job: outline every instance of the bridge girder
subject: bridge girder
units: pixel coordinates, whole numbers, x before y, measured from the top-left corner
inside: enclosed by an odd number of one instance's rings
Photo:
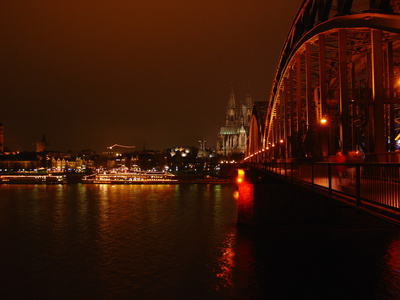
[[[356,1],[305,0],[290,30],[281,54],[271,94],[262,137],[257,139],[264,143],[248,151],[249,155],[254,154],[251,150],[257,148],[265,151],[264,160],[307,158],[305,157],[321,158],[333,155],[340,147],[346,153],[357,151],[368,153],[381,153],[392,152],[396,149],[395,140],[400,137],[400,80],[400,42],[400,30],[399,1]],[[327,120],[324,126],[321,120]]]

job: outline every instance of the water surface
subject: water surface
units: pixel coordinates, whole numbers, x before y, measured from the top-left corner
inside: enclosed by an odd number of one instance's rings
[[[70,184],[66,185],[0,185],[0,296],[5,299],[27,298],[32,299],[259,299],[306,299],[310,297],[328,299],[354,299],[358,297],[365,299],[396,299],[400,292],[400,237],[398,228],[380,224],[367,227],[355,224],[346,226],[339,222],[329,226],[318,224],[310,226],[284,225],[253,228],[236,226],[237,202],[233,196],[238,187],[231,185],[208,185],[192,184],[170,185],[97,185]]]

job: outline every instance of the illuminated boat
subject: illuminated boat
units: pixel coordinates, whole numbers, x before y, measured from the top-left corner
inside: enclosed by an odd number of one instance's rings
[[[178,181],[173,174],[166,172],[155,172],[137,171],[139,172],[117,173],[109,173],[101,174],[99,173],[90,175],[83,177],[82,182],[84,183],[107,184],[171,184],[178,183]]]
[[[61,184],[66,183],[66,179],[65,175],[59,175],[45,174],[41,175],[37,174],[31,174],[27,175],[20,174],[16,175],[0,175],[0,183],[5,184]]]

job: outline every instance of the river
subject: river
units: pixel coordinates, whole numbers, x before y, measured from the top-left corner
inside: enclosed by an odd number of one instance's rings
[[[188,184],[166,185],[99,185],[68,184],[64,185],[0,185],[0,295],[2,299],[255,299],[339,299],[396,299],[400,294],[400,229],[380,221],[371,226],[357,225],[347,226],[340,222],[333,225],[274,225],[255,228],[237,225],[237,201],[234,196],[237,187],[232,185]]]

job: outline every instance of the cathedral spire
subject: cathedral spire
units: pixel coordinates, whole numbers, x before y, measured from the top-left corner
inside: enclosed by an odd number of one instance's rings
[[[234,93],[233,82],[231,82],[231,92],[230,97],[228,103],[228,108],[234,108],[236,107],[236,103]]]
[[[250,83],[248,80],[247,85],[247,93],[245,101],[245,105],[248,107],[252,107],[252,103],[253,105],[252,101],[250,89]]]
[[[237,117],[237,113],[236,104],[233,87],[233,83],[231,81],[231,92],[226,112],[226,126],[235,126],[237,123],[238,122]]]

